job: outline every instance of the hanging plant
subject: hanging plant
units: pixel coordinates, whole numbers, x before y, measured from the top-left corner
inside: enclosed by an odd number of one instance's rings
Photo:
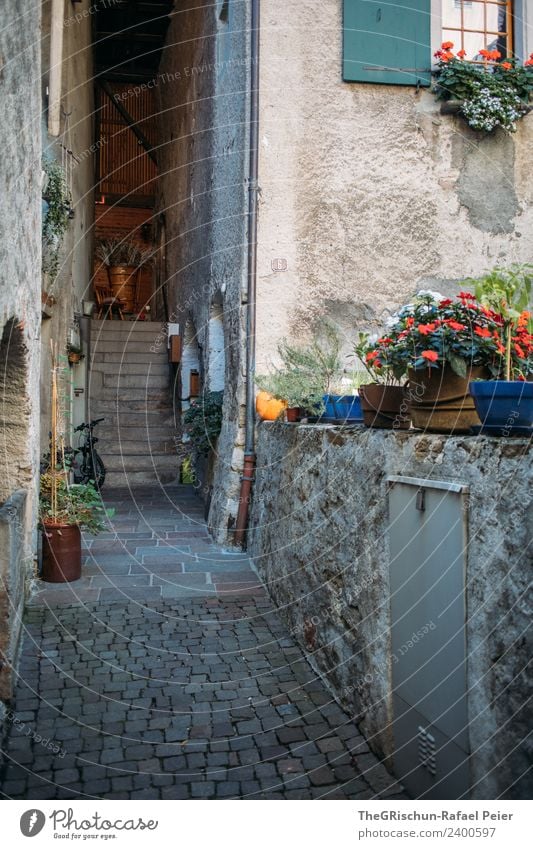
[[[57,276],[59,269],[62,240],[67,229],[71,211],[71,195],[63,169],[60,164],[46,158],[43,162],[43,169],[45,173],[45,182],[43,197],[47,204],[47,208],[43,215],[43,258],[42,267],[44,272],[49,274],[53,282]]]
[[[190,407],[186,412],[184,416],[185,431],[194,450],[201,456],[207,456],[213,447],[220,433],[222,426],[222,417],[223,395],[221,391],[206,392],[202,397],[192,402]]]
[[[439,100],[461,100],[460,112],[473,129],[491,133],[498,126],[511,133],[516,131],[516,122],[528,112],[530,96],[533,89],[533,53],[523,66],[514,59],[502,59],[501,54],[498,50],[480,50],[483,63],[468,61],[464,50],[459,50],[456,54],[452,52],[453,43],[448,41],[442,44],[441,49],[434,54],[438,65],[435,75],[435,93]]]

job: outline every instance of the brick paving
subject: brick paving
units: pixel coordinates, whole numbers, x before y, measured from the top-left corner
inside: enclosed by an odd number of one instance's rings
[[[42,584],[26,610],[24,637],[17,689],[6,736],[0,786],[3,798],[52,799],[96,798],[115,799],[342,799],[406,798],[401,787],[372,753],[352,720],[331,698],[284,627],[246,555],[213,545],[205,525],[202,508],[191,489],[177,487],[128,497],[112,491],[105,501],[118,509],[108,533],[84,540],[86,554],[82,580],[69,585]]]

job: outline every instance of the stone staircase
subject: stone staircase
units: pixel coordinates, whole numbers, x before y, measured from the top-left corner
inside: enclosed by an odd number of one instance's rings
[[[174,483],[179,479],[179,466],[175,448],[176,429],[172,401],[172,390],[166,343],[160,323],[100,320],[91,320],[91,345],[89,369],[89,416],[91,420],[103,416],[106,420],[97,427],[95,434],[99,440],[97,449],[106,467],[105,488]]]

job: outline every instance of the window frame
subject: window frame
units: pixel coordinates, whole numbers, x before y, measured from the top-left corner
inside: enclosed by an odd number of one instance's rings
[[[510,57],[514,57],[514,33],[515,3],[511,0],[471,0],[471,3],[482,6],[484,10],[489,6],[505,7],[508,20],[506,34],[506,58]],[[443,31],[445,30],[449,33],[456,34],[460,40],[460,44],[456,38],[455,43],[455,49],[465,49],[463,33],[478,33],[487,36],[487,42],[483,44],[481,49],[487,49],[489,44],[495,39],[488,39],[488,36],[499,36],[500,32],[485,30],[472,30],[464,27],[464,20],[461,21],[462,26],[458,27],[445,26],[444,15],[441,2],[441,39],[444,39]],[[461,13],[464,8],[461,3]]]

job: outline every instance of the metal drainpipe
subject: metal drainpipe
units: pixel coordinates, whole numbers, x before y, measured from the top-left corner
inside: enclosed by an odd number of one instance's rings
[[[244,546],[247,527],[252,487],[255,470],[255,347],[256,313],[257,245],[257,229],[259,136],[259,63],[260,41],[260,0],[252,0],[251,15],[251,43],[250,50],[251,72],[250,129],[250,149],[248,191],[248,218],[247,308],[246,333],[246,410],[244,463],[234,541],[236,545]]]

